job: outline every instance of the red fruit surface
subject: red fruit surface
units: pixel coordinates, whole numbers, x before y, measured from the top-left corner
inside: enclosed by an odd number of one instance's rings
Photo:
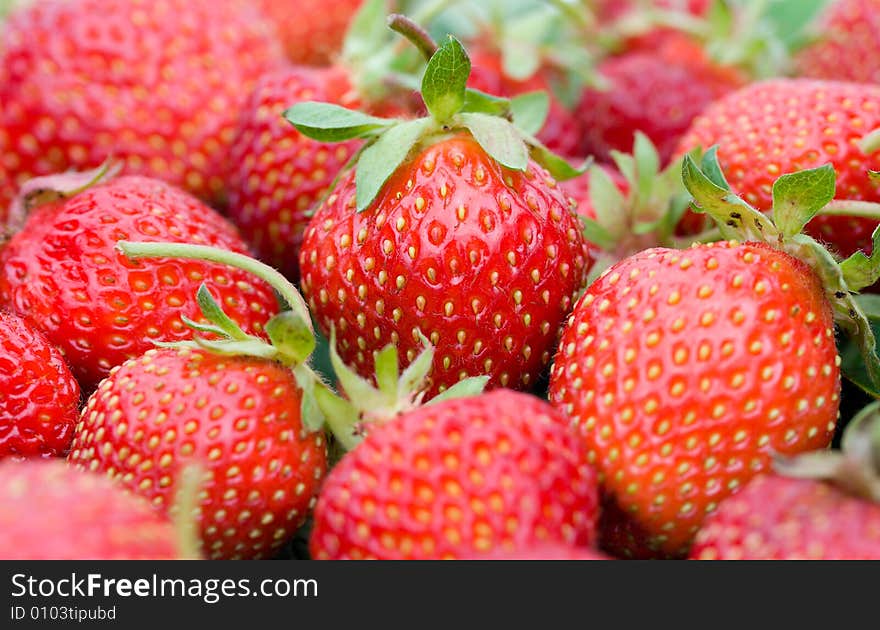
[[[232,166],[228,182],[230,194],[228,214],[263,261],[281,270],[288,278],[295,279],[299,276],[298,253],[310,213],[360,145],[359,141],[331,144],[317,142],[301,134],[281,116],[286,109],[300,101],[325,101],[351,108],[359,106],[345,70],[338,67],[319,69],[297,67],[263,76],[245,107],[231,150]]]
[[[550,99],[550,108],[544,126],[537,135],[538,139],[552,151],[562,156],[575,157],[582,155],[581,148],[582,125],[573,111],[562,103],[554,94],[554,82],[562,79],[560,71],[550,66],[543,67],[529,78],[523,80],[510,77],[505,74],[501,54],[492,48],[476,42],[472,42],[467,46],[473,69],[467,86],[493,95],[511,98],[524,93],[540,90],[546,91]]]
[[[180,242],[210,245],[242,253],[249,253],[237,231],[227,220],[190,195],[159,180],[130,175],[91,188],[67,200],[36,207],[23,227],[0,252],[0,303],[28,320],[61,349],[84,390],[89,391],[116,365],[153,347],[152,341],[174,341],[191,338],[193,331],[182,323],[181,316],[202,320],[195,294],[203,281],[231,318],[251,333],[259,333],[268,319],[279,310],[273,290],[245,272],[214,263],[163,259],[130,261],[114,247],[119,240]]]
[[[7,461],[0,464],[0,560],[173,560],[181,557],[177,536],[171,523],[156,513],[145,500],[131,495],[109,480],[93,474],[75,470],[59,460]]]
[[[635,131],[642,131],[655,144],[664,164],[670,160],[681,137],[689,128],[694,118],[716,99],[738,88],[745,83],[744,77],[735,69],[718,65],[711,61],[698,43],[684,36],[666,35],[657,39],[660,43],[647,49],[640,48],[605,60],[599,67],[599,71],[609,84],[605,90],[590,89],[585,91],[577,110],[584,136],[583,154],[594,155],[598,160],[609,161],[611,150],[632,153]]]
[[[257,7],[275,24],[289,59],[296,64],[317,65],[331,65],[340,51],[350,22],[360,8],[363,0],[298,0],[294,2],[281,0],[257,0],[252,4]]]
[[[20,318],[0,310],[0,407],[0,459],[7,457],[21,458],[65,455],[72,439],[77,417],[80,394],[79,386],[58,349],[52,346],[41,332]]]
[[[677,148],[676,154],[681,155],[697,147],[706,149],[718,144],[718,158],[731,188],[759,210],[768,211],[772,205],[772,184],[781,175],[831,163],[837,172],[837,199],[880,202],[878,186],[871,181],[868,171],[880,169],[880,151],[865,156],[858,147],[859,139],[880,125],[880,86],[843,82],[800,79],[777,79],[755,83],[719,99],[697,117]],[[871,233],[879,223],[871,219],[833,216],[818,216],[807,225],[807,232],[845,256],[859,249],[871,251]]]
[[[737,494],[721,503],[717,511],[708,517],[697,535],[690,555],[692,559],[713,560],[880,560],[880,505],[848,494],[827,483],[812,480],[787,478],[774,475],[762,475],[755,478]]]
[[[324,333],[336,328],[340,357],[366,379],[374,374],[373,353],[394,342],[405,364],[423,348],[419,331],[437,348],[428,389],[436,394],[467,376],[490,375],[489,387],[523,388],[533,384],[550,359],[560,326],[585,280],[588,254],[579,223],[555,183],[539,165],[531,163],[526,174],[507,170],[490,158],[469,135],[455,135],[420,150],[392,176],[375,201],[362,213],[355,212],[355,174],[347,174],[317,211],[307,230],[301,253],[302,291]]]
[[[577,560],[612,560],[608,556],[598,551],[584,547],[577,547],[554,543],[544,543],[519,550],[511,551],[498,551],[486,554],[476,555],[466,559],[477,560],[535,560],[554,561]]]
[[[502,390],[492,393],[425,406],[380,425],[369,426],[366,439],[339,462],[326,479],[315,509],[310,549],[314,559],[436,559],[461,558],[496,550],[512,552],[552,542],[573,546],[588,546],[594,541],[598,506],[595,474],[564,419],[543,400],[524,394]]]
[[[12,14],[0,35],[0,156],[9,176],[0,180],[0,220],[17,187],[32,177],[73,169],[84,170],[98,166],[110,156],[125,161],[127,172],[155,176],[181,186],[205,199],[222,200],[228,151],[238,113],[259,74],[284,63],[284,55],[272,29],[253,8],[208,0],[52,0],[32,3]]]
[[[578,303],[563,333],[551,376],[550,398],[576,425],[588,455],[599,471],[605,497],[613,498],[647,536],[645,543],[661,555],[683,556],[706,514],[755,474],[769,468],[771,452],[792,454],[827,447],[834,433],[839,406],[840,384],[832,311],[817,276],[803,263],[765,244],[724,242],[685,250],[650,249],[623,260],[592,284]]]
[[[304,522],[327,467],[325,442],[321,433],[307,433],[300,418],[301,394],[291,371],[279,364],[261,359],[219,356],[199,351],[163,349],[150,351],[116,369],[89,400],[82,414],[68,459],[76,467],[103,473],[150,501],[160,512],[172,507],[182,468],[198,463],[209,477],[200,494],[198,519],[204,556],[215,559],[260,558],[271,556]]]
[[[880,67],[875,61],[880,53],[880,0],[836,0],[828,5],[818,24],[819,39],[801,51],[796,57],[797,71],[800,76],[822,79],[851,81],[865,83],[880,83]]]

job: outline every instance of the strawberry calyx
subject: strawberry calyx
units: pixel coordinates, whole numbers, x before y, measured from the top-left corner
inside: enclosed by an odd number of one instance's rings
[[[872,255],[859,251],[842,261],[817,241],[802,232],[807,223],[834,202],[836,187],[836,172],[831,164],[781,176],[774,182],[772,215],[768,217],[731,191],[717,159],[717,147],[713,147],[703,157],[699,167],[692,154],[684,156],[682,167],[682,180],[694,199],[693,210],[707,214],[717,223],[720,237],[727,240],[764,242],[804,262],[817,274],[825,289],[826,297],[831,305],[836,323],[849,335],[859,351],[873,388],[880,389],[880,358],[877,354],[875,335],[861,301],[857,298],[859,292],[880,280],[880,226],[874,233]],[[852,378],[844,365],[843,373],[860,387],[859,380]]]
[[[109,159],[97,168],[84,171],[70,171],[32,178],[24,183],[20,188],[17,196],[11,203],[7,220],[2,233],[3,239],[10,237],[22,229],[31,211],[40,206],[73,197],[92,187],[110,181],[120,173],[123,163]]]
[[[818,451],[791,457],[775,456],[774,461],[774,468],[777,473],[789,477],[827,481],[849,494],[880,504],[880,401],[874,401],[858,413],[850,422],[843,434],[840,451]]]
[[[451,399],[478,395],[483,392],[490,377],[484,376],[465,378],[425,403],[425,397],[429,388],[428,377],[432,367],[435,349],[428,339],[421,334],[423,349],[401,373],[397,348],[391,343],[375,354],[376,386],[360,376],[343,362],[337,351],[335,328],[331,329],[330,344],[330,359],[344,397],[325,390],[318,391],[318,402],[324,410],[325,414],[334,416],[339,424],[350,427],[350,433],[345,436],[346,450],[350,450],[360,442],[369,431],[371,425],[389,422],[401,415],[420,407]]]
[[[676,227],[689,206],[690,198],[681,181],[681,161],[676,161],[661,170],[661,161],[656,148],[648,137],[641,132],[636,132],[632,155],[612,150],[612,158],[628,185],[624,195],[602,166],[594,164],[588,170],[590,203],[596,214],[596,219],[581,216],[585,238],[599,248],[589,279],[594,280],[607,268],[630,255],[651,247],[659,246],[677,248],[685,245],[684,239],[676,236]],[[687,239],[687,245],[701,237]]]
[[[160,347],[191,348],[222,355],[254,357],[278,362],[291,370],[302,393],[301,413],[304,426],[313,432],[328,427],[337,437],[350,435],[349,427],[339,425],[336,417],[325,415],[316,398],[323,393],[329,393],[329,387],[312,368],[309,363],[317,344],[310,312],[299,291],[277,270],[248,256],[215,247],[180,243],[152,243],[119,241],[115,247],[130,259],[151,258],[172,258],[196,260],[223,264],[246,271],[269,284],[283,303],[284,310],[270,319],[265,328],[269,341],[246,333],[225,314],[204,283],[197,292],[197,301],[207,323],[196,322],[185,317],[180,318],[196,332],[192,341],[168,343],[153,342]],[[197,333],[209,334],[214,338],[207,338]]]
[[[544,124],[549,106],[546,93],[531,93],[512,99],[501,98],[466,88],[471,69],[470,59],[461,43],[451,34],[430,58],[421,81],[421,96],[429,113],[427,117],[411,120],[377,117],[329,103],[305,102],[296,104],[284,113],[284,117],[304,135],[322,142],[337,142],[360,138],[365,140],[364,145],[352,161],[355,173],[357,211],[362,212],[372,203],[391,176],[416,148],[427,146],[459,133],[469,133],[488,155],[507,169],[526,172],[530,158],[541,164],[555,179],[567,179],[583,173],[587,167],[576,168],[550,151],[534,136]]]

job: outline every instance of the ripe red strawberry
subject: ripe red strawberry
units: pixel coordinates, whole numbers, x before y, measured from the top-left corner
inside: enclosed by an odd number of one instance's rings
[[[283,119],[282,112],[295,102],[318,99],[346,106],[358,106],[356,94],[345,69],[341,67],[322,69],[296,67],[262,76],[244,109],[231,150],[232,166],[229,177],[229,215],[262,260],[280,269],[284,274],[293,279],[298,277],[298,254],[304,231],[312,210],[359,147],[359,141],[330,145],[305,137]]]
[[[322,434],[306,432],[300,416],[301,392],[291,371],[278,363],[249,357],[226,357],[199,350],[169,349],[153,350],[116,368],[91,397],[83,411],[68,460],[78,467],[107,474],[128,488],[150,500],[157,509],[169,509],[181,470],[187,463],[197,462],[205,468],[209,478],[200,497],[198,517],[204,554],[213,558],[257,558],[269,556],[303,524],[326,469],[326,446]]]
[[[527,387],[548,363],[561,323],[585,279],[586,250],[576,218],[548,173],[533,161],[525,174],[500,167],[470,135],[458,134],[421,149],[392,176],[375,202],[362,214],[355,211],[355,175],[347,174],[316,212],[307,230],[300,259],[303,292],[323,330],[337,329],[342,357],[362,374],[373,373],[373,352],[393,342],[410,361],[421,344],[419,330],[437,347],[437,365],[432,377],[435,391],[451,386],[465,376],[492,375],[492,386]]]
[[[710,152],[701,171],[689,156],[684,159],[683,180],[696,202],[721,225],[722,235],[750,240],[697,245],[685,251],[659,248],[643,251],[613,266],[589,287],[566,325],[550,379],[550,399],[576,423],[591,460],[599,469],[605,500],[616,503],[603,520],[603,548],[617,555],[683,556],[705,516],[756,474],[768,468],[772,454],[811,451],[828,445],[833,437],[839,409],[839,361],[834,334],[835,321],[858,338],[872,379],[879,379],[880,367],[868,321],[851,295],[874,283],[880,273],[878,260],[860,254],[838,265],[818,243],[799,233],[808,220],[835,196],[834,170],[830,165],[781,178],[774,185],[774,222],[723,188],[718,164]]]
[[[62,456],[66,454],[72,439],[79,407],[80,389],[58,349],[51,345],[41,332],[20,318],[0,310],[0,391],[4,392],[0,400],[0,459],[10,457]]]
[[[97,475],[74,470],[61,461],[37,461],[19,462],[7,461],[0,464],[0,541],[0,558],[7,560],[169,560],[183,557],[177,535],[170,522],[156,514],[147,502],[125,492],[115,484]]]
[[[687,131],[694,118],[716,99],[745,84],[745,75],[734,67],[721,65],[710,59],[701,45],[697,41],[680,34],[667,34],[660,38],[658,44],[649,48],[639,48],[607,59],[597,68],[608,84],[604,90],[589,89],[584,92],[577,110],[584,136],[581,154],[594,155],[597,159],[608,161],[612,150],[632,152],[635,131],[642,131],[656,145],[664,163],[669,161],[681,136]]]
[[[0,155],[9,175],[0,192],[0,214],[15,194],[15,187],[32,177],[71,169],[93,168],[111,156],[125,161],[128,172],[158,177],[183,187],[205,199],[222,200],[229,145],[238,112],[259,74],[284,63],[284,55],[274,32],[257,11],[238,3],[203,0],[173,0],[133,3],[127,0],[54,1],[31,3],[13,13],[3,28],[0,56]]]
[[[880,70],[874,61],[880,53],[880,3],[876,0],[838,0],[828,4],[817,25],[818,39],[797,54],[797,71],[800,76],[832,80],[841,80],[865,83],[880,83]]]
[[[600,552],[589,548],[581,547],[576,547],[555,543],[544,543],[513,551],[498,551],[486,554],[475,555],[466,559],[475,560],[548,560],[554,561],[575,560],[589,561],[594,560],[610,560],[613,559]]]
[[[311,219],[299,257],[303,292],[325,334],[335,327],[344,361],[357,367],[359,374],[372,377],[374,353],[391,343],[411,362],[425,335],[437,349],[430,389],[434,395],[468,376],[490,375],[490,386],[529,387],[548,364],[559,326],[586,280],[588,252],[576,217],[549,171],[568,178],[578,172],[507,120],[485,112],[507,107],[505,101],[490,101],[465,89],[471,63],[460,43],[452,37],[429,61],[422,90],[430,117],[403,122],[380,119],[318,103],[298,103],[286,113],[300,131],[315,138],[335,140],[365,137],[370,140],[355,169],[345,174]]]
[[[712,560],[880,560],[880,505],[846,493],[825,482],[772,475],[763,475],[754,479],[740,492],[722,502],[716,512],[709,516],[696,537],[691,554],[691,559]]]
[[[65,185],[66,176],[31,181],[24,191],[26,204],[39,204],[48,189],[58,189],[60,199],[32,208],[24,226],[0,252],[0,303],[27,319],[61,349],[84,390],[89,392],[114,366],[153,347],[152,341],[175,341],[191,337],[191,331],[184,326],[180,316],[198,317],[195,292],[203,280],[211,281],[232,318],[250,332],[258,332],[279,307],[271,290],[242,272],[203,262],[155,261],[133,264],[114,249],[117,240],[137,238],[199,243],[240,252],[248,251],[233,225],[193,197],[161,181],[136,176],[122,177],[79,191],[75,190],[86,177],[74,176],[78,183]]]
[[[797,79],[777,79],[749,85],[715,102],[698,117],[679,144],[676,153],[680,155],[699,147],[706,149],[718,144],[718,157],[725,170],[731,188],[760,210],[769,210],[772,201],[771,192],[773,182],[779,175],[831,163],[837,172],[837,200],[880,202],[880,192],[867,171],[880,169],[880,152],[874,151],[866,155],[859,147],[859,140],[880,125],[880,87],[854,83]],[[877,219],[846,216],[818,216],[808,225],[808,232],[843,255],[848,255],[859,249],[871,251],[871,233],[878,224]]]
[[[803,263],[762,243],[735,245],[726,242],[683,250],[648,249],[615,265],[586,291],[566,328],[552,375],[550,396],[576,423],[592,461],[598,466],[606,492],[638,520],[655,545],[667,553],[681,554],[705,515],[750,476],[768,466],[771,451],[790,453],[828,446],[835,427],[840,389],[831,310],[817,276]]]
[[[309,549],[314,559],[412,559],[461,558],[497,550],[515,551],[546,542],[585,546],[594,542],[597,501],[595,474],[562,417],[543,400],[504,389],[488,394],[427,405],[383,423],[368,425],[366,438],[337,464],[325,480],[315,511]]]
[[[330,65],[341,51],[345,34],[349,24],[364,0],[333,0],[329,2],[321,0],[298,0],[294,2],[280,2],[276,0],[258,0],[254,3],[246,2],[242,4],[255,4],[276,26],[289,59],[296,64],[317,65]]]

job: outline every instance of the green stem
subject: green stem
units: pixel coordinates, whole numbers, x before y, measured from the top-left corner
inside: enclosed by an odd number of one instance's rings
[[[305,301],[295,287],[277,270],[248,256],[213,247],[181,243],[155,243],[118,241],[116,246],[124,255],[131,259],[164,257],[206,261],[223,264],[246,271],[268,283],[283,299],[288,307],[302,317],[312,332],[314,332],[310,313]]]
[[[819,212],[819,216],[836,216],[855,217],[880,221],[880,203],[848,200],[833,200]]]
[[[859,143],[859,147],[863,154],[868,155],[880,150],[880,128],[873,130],[864,137],[863,137]]]
[[[426,30],[414,21],[407,17],[401,14],[391,14],[388,18],[388,25],[390,29],[400,34],[417,47],[428,62],[437,51],[438,45]]]

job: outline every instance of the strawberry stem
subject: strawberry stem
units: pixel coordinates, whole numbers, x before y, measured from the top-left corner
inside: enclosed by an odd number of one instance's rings
[[[438,45],[426,30],[414,21],[407,17],[401,14],[391,14],[388,18],[388,24],[389,28],[403,36],[409,41],[421,52],[425,59],[429,61],[438,49]]]
[[[868,155],[880,150],[880,127],[872,131],[862,138],[859,143],[859,147],[863,154]]]
[[[290,309],[296,312],[307,325],[310,331],[314,333],[311,316],[305,301],[297,289],[277,270],[248,256],[214,247],[180,243],[154,243],[118,241],[116,247],[129,259],[165,257],[186,259],[220,263],[246,271],[268,283],[281,297]]]
[[[868,219],[880,221],[880,203],[849,200],[834,200],[820,210],[818,214],[824,216],[844,216]]]

